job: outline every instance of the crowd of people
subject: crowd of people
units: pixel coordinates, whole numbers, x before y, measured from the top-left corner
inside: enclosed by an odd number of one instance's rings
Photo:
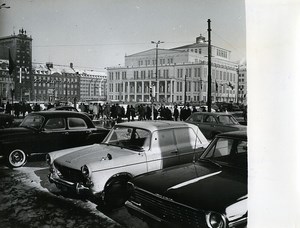
[[[190,107],[190,105],[182,106],[179,108],[176,104],[172,108],[162,104],[159,108],[157,105],[153,105],[153,111],[151,105],[147,104],[129,105],[117,104],[109,104],[108,102],[103,104],[99,103],[81,103],[78,105],[79,111],[88,113],[94,120],[103,119],[112,119],[116,121],[116,122],[120,122],[124,119],[128,121],[140,120],[151,120],[154,114],[154,120],[165,120],[184,121],[190,116],[192,112],[205,111],[205,109],[198,110],[195,106]],[[14,115],[16,118],[23,117],[28,113],[39,111],[51,108],[58,104],[54,104],[48,103],[42,108],[39,103],[31,104],[22,101],[12,104],[8,101],[5,105],[1,102],[2,110],[5,110],[5,113]]]
[[[116,104],[111,104],[107,103],[103,104],[97,103],[92,103],[88,104],[82,103],[79,105],[79,109],[83,112],[88,113],[93,116],[93,119],[113,119],[120,123],[124,117],[127,121],[142,120],[152,120],[152,109],[151,105],[140,104],[136,106],[130,105],[128,104],[127,106]],[[160,119],[161,120],[173,120],[177,121],[179,120],[183,121],[187,119],[193,111],[194,112],[198,110],[194,107],[191,109],[189,105],[181,107],[179,110],[176,104],[172,111],[168,106],[162,105],[158,108],[155,104],[153,107],[153,112],[154,120]]]

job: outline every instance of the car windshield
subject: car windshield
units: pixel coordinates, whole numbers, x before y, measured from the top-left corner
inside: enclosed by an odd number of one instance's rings
[[[239,124],[237,120],[232,116],[228,115],[220,115],[222,116],[218,116],[218,121],[223,124],[226,125],[228,125]]]
[[[215,161],[219,161],[228,162],[232,160],[232,158],[237,156],[242,155],[242,156],[247,154],[247,140],[228,138],[216,138],[213,143],[211,147],[205,152],[202,154],[201,159],[207,159]]]
[[[143,151],[148,149],[149,148],[150,138],[150,131],[143,129],[130,127],[120,126],[115,126],[110,132],[105,141],[103,142],[104,144],[113,145],[130,149],[138,151]]]
[[[30,115],[26,116],[20,125],[22,127],[32,128],[36,129],[40,129],[44,121],[44,117],[39,115]]]

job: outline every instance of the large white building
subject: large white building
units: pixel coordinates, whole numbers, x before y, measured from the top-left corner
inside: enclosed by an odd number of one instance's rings
[[[150,87],[156,87],[156,98],[157,102],[170,103],[199,102],[207,102],[208,76],[208,64],[207,60],[208,46],[204,37],[200,35],[194,44],[187,45],[170,49],[153,49],[130,55],[125,57],[125,67],[111,67],[107,68],[108,74],[108,100],[117,100],[125,102],[141,102],[150,101]],[[212,102],[221,101],[237,101],[237,93],[238,73],[237,75],[238,64],[230,60],[231,51],[211,45],[212,60],[211,58],[212,66],[211,70],[212,76]],[[156,73],[156,50],[157,52],[157,76]]]

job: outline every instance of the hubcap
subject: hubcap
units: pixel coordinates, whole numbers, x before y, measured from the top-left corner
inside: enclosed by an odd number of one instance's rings
[[[19,150],[16,150],[14,151],[10,154],[9,159],[10,164],[14,166],[18,166],[23,165],[23,164],[25,161],[25,153],[23,151]]]

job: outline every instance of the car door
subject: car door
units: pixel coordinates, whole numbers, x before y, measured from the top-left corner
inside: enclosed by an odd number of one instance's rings
[[[32,143],[36,145],[35,151],[33,152],[37,153],[44,152],[48,152],[63,149],[68,148],[68,145],[66,143],[67,138],[66,122],[64,118],[62,117],[52,117],[45,121],[45,124],[43,128],[40,132],[36,134],[35,142]]]
[[[175,165],[179,164],[179,159],[178,152],[174,135],[173,130],[174,129],[168,129],[164,130],[155,131],[152,133],[151,146],[151,150],[147,155],[147,160],[151,162],[153,162],[153,158],[157,161],[155,162],[160,162],[160,168],[164,168]]]
[[[191,162],[195,159],[199,158],[199,157],[202,153],[204,150],[203,144],[201,142],[199,138],[196,134],[192,128],[186,127],[188,128],[182,128],[174,129],[174,135],[175,137],[178,154],[179,159],[179,163],[182,164],[186,163]]]
[[[67,120],[68,138],[68,142],[70,146],[70,147],[74,147],[88,144],[88,139],[89,135],[91,135],[93,129],[88,128],[88,126],[84,119],[80,117],[68,117]]]

